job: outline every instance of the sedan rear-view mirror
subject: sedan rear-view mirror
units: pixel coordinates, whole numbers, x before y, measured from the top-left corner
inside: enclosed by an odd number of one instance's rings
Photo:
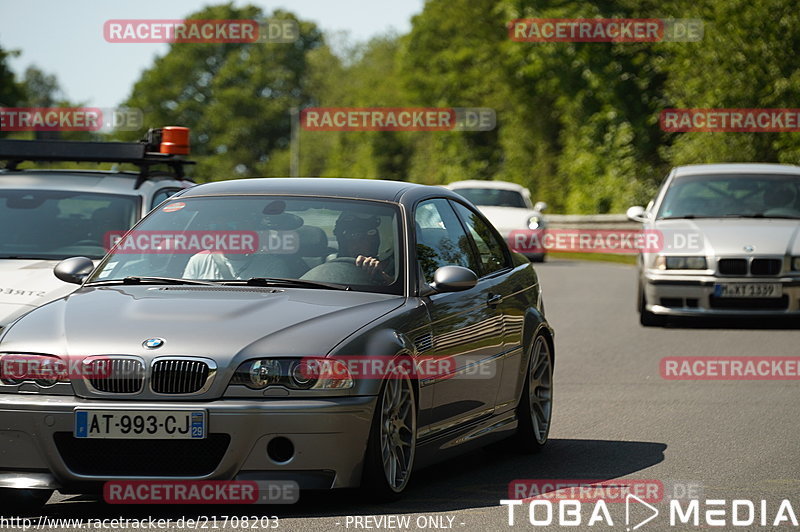
[[[84,257],[73,257],[60,261],[54,268],[54,275],[59,279],[65,282],[73,284],[82,284],[85,278],[93,271],[94,265],[91,259]]]
[[[645,211],[644,207],[640,206],[631,206],[626,212],[627,218],[633,221],[638,222],[643,222],[647,221],[647,217],[645,215]]]
[[[471,269],[460,266],[452,265],[439,267],[434,273],[434,281],[430,286],[437,292],[455,292],[467,290],[473,287],[477,284],[477,276]]]

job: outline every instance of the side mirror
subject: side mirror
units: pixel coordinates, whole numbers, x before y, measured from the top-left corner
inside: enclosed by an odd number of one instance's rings
[[[478,280],[476,274],[471,270],[464,267],[452,265],[439,267],[434,273],[434,281],[430,286],[437,292],[443,293],[446,292],[455,292],[467,290],[475,286]]]
[[[536,202],[533,208],[532,209],[538,212],[542,212],[548,208],[546,207],[548,207],[546,203],[542,201]]]
[[[626,215],[628,219],[637,222],[646,222],[648,219],[645,213],[645,209],[641,206],[632,206],[626,211]]]
[[[65,282],[73,284],[82,284],[85,278],[91,273],[94,268],[94,264],[89,258],[83,257],[73,257],[60,261],[54,268],[54,275],[59,279]]]

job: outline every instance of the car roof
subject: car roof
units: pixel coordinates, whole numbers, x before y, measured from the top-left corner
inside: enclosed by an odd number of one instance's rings
[[[210,195],[240,195],[273,194],[327,196],[390,201],[397,201],[406,192],[415,190],[420,192],[434,187],[399,181],[380,180],[364,178],[311,178],[247,178],[201,184],[186,190],[181,194],[181,198]]]
[[[0,170],[0,189],[38,189],[87,192],[118,193],[124,193],[138,195],[150,188],[173,185],[182,188],[191,182],[177,180],[173,175],[152,175],[137,189],[135,187],[139,174],[135,172],[122,172],[43,169],[45,170],[16,170],[10,171]]]
[[[466,188],[478,188],[499,189],[519,191],[526,190],[523,186],[515,183],[503,181],[473,180],[454,181],[446,186],[451,189]]]
[[[681,166],[674,168],[676,178],[692,175],[725,174],[789,174],[800,175],[800,166],[782,164],[760,163],[726,163],[722,164],[702,164]]]

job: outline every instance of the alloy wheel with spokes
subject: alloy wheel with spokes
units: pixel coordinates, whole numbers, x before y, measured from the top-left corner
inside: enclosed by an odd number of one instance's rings
[[[397,498],[408,485],[413,467],[416,448],[417,414],[415,393],[410,376],[398,368],[385,378],[377,403],[375,415],[365,458],[363,486],[372,499],[391,500]]]
[[[402,490],[407,482],[409,477],[414,455],[414,443],[416,428],[414,393],[409,379],[397,376],[388,380],[382,398],[381,421],[381,452],[384,472],[391,488],[396,491]]]
[[[539,452],[548,439],[552,415],[553,387],[553,361],[552,352],[549,342],[543,335],[539,334],[534,339],[530,347],[529,365],[526,374],[526,379],[518,409],[519,428],[517,438],[522,449],[529,452]]]

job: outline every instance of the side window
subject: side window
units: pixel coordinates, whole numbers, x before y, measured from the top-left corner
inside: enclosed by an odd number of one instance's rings
[[[480,264],[470,266],[476,273],[481,272],[479,275],[486,275],[504,268],[508,266],[505,252],[506,244],[500,240],[486,223],[474,212],[470,209],[457,202],[452,202],[455,209],[464,221],[471,235],[474,240],[479,253]]]
[[[153,197],[152,202],[150,208],[151,210],[170,197],[183,189],[177,188],[165,188],[157,191]]]
[[[434,272],[441,266],[454,265],[469,267],[471,252],[469,240],[461,224],[447,200],[441,199],[435,199],[423,202],[418,205],[415,214],[417,260],[422,270],[425,280],[429,283],[433,281]]]

